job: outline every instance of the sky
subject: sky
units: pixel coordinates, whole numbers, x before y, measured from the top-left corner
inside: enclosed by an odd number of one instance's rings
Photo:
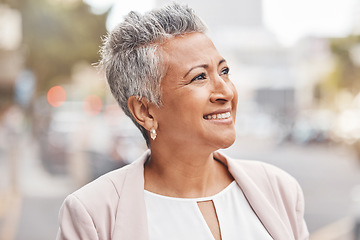
[[[263,0],[263,5],[264,23],[267,29],[274,33],[282,44],[289,46],[294,44],[303,37],[310,35],[324,37],[342,37],[348,35],[353,29],[353,25],[355,17],[355,11],[360,14],[360,0]],[[131,10],[135,10],[141,12],[145,12],[151,9],[155,6],[155,0],[128,0],[124,1],[114,0],[84,0],[94,8],[94,11],[102,12],[113,4],[115,5],[109,16],[107,23],[108,30],[111,30],[117,23],[121,21],[122,17]]]
[[[342,37],[348,35],[353,30],[353,26],[356,10],[359,15],[360,13],[360,0],[263,0],[263,9],[265,25],[276,34],[281,41],[286,44],[291,44],[295,42],[300,38],[309,35],[331,37]]]

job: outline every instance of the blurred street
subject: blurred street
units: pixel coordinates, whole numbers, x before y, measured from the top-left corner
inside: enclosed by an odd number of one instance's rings
[[[5,209],[0,216],[0,239],[38,239],[55,239],[58,226],[57,219],[58,212],[62,202],[67,194],[74,190],[73,183],[68,176],[58,176],[52,175],[45,171],[38,156],[38,147],[35,140],[34,141],[27,136],[23,136],[17,145],[16,150],[20,150],[17,156],[17,174],[16,186],[17,190],[7,196],[8,200],[3,202]],[[1,155],[0,161],[2,173],[8,169],[7,162],[6,152]],[[9,174],[0,174],[0,183],[8,182]]]
[[[278,166],[296,178],[303,189],[306,203],[305,216],[312,240],[352,240],[355,218],[360,235],[360,19],[360,0],[330,1],[293,1],[229,0],[221,3],[227,10],[219,11],[219,5],[203,0],[176,0],[192,7],[209,28],[209,36],[230,66],[232,80],[238,92],[236,124],[237,140],[232,147],[222,151],[234,158],[263,161]],[[98,1],[92,0],[50,1],[13,0],[0,2],[0,240],[42,240],[55,239],[58,227],[58,212],[65,197],[80,187],[108,171],[124,166],[139,157],[146,147],[140,132],[119,107],[112,95],[103,72],[94,66],[99,60],[99,48],[105,35],[131,10],[142,12],[167,4],[170,0]]]
[[[349,234],[353,223],[347,218],[352,216],[350,210],[351,204],[350,193],[353,188],[360,183],[360,166],[350,148],[342,146],[320,144],[301,146],[290,143],[285,143],[275,146],[268,142],[245,139],[241,141],[237,141],[230,149],[224,151],[229,155],[236,158],[260,160],[280,167],[294,176],[302,186],[306,202],[306,220],[311,233],[317,234],[317,239],[329,240],[336,239],[350,239],[343,236],[336,238],[336,234]],[[18,148],[20,149],[17,166],[18,170],[17,180],[19,188],[18,194],[12,194],[12,199],[8,203],[8,209],[0,214],[0,239],[32,240],[55,239],[58,225],[57,221],[58,211],[65,196],[75,190],[74,183],[70,177],[62,175],[58,176],[49,174],[42,165],[38,155],[38,147],[35,141],[24,135],[19,143]],[[0,182],[8,181],[6,174],[0,174]],[[5,163],[4,152],[0,160],[3,169]]]

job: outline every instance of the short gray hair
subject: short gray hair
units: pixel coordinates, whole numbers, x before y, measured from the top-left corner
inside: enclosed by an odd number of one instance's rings
[[[165,67],[161,59],[161,53],[158,49],[159,45],[171,37],[192,32],[206,33],[206,26],[194,12],[192,9],[185,5],[174,3],[165,7],[153,10],[142,15],[136,12],[131,12],[125,17],[124,21],[114,28],[112,32],[108,33],[100,50],[101,58],[100,65],[104,68],[111,92],[127,116],[129,116],[142,133],[149,147],[149,140],[147,132],[142,126],[138,124],[132,115],[128,107],[128,100],[130,96],[137,96],[139,99],[144,97],[150,102],[160,106],[161,104],[161,91],[160,86],[161,80],[165,74]]]

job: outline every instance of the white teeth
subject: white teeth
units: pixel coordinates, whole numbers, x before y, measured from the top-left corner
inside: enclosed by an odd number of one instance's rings
[[[209,115],[204,116],[204,118],[209,120],[214,119],[226,119],[230,117],[231,115],[231,113],[230,112],[226,112],[226,113],[219,114],[215,114]]]

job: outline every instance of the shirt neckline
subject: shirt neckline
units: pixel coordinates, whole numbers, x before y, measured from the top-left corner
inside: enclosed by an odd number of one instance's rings
[[[229,191],[236,185],[236,181],[234,179],[229,185],[219,192],[211,196],[206,197],[194,198],[186,198],[172,197],[159,194],[155,193],[149,191],[144,189],[144,193],[149,196],[153,198],[158,198],[166,200],[179,201],[193,201],[197,202],[208,201],[212,200],[224,194]]]

